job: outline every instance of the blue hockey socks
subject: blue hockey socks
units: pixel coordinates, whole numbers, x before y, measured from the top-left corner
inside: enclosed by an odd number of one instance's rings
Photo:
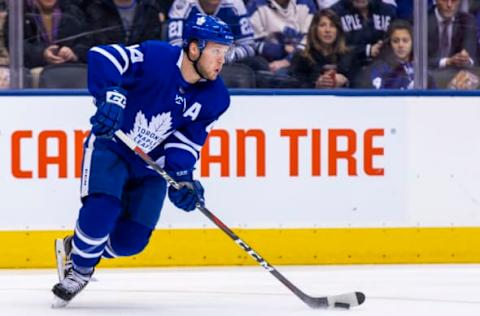
[[[85,274],[91,273],[103,254],[109,235],[116,223],[121,212],[121,202],[115,197],[103,194],[94,194],[85,198],[79,216],[75,229],[74,236],[72,243],[73,250],[72,255],[73,266],[76,271]]]

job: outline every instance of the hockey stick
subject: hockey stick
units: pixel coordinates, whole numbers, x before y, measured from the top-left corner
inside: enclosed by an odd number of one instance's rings
[[[365,300],[365,295],[361,292],[353,292],[337,295],[318,297],[309,296],[294,285],[246,243],[241,239],[227,226],[204,206],[197,202],[196,208],[208,218],[234,241],[238,245],[278,280],[282,283],[300,299],[312,308],[336,308],[345,309],[362,304]],[[161,168],[155,163],[151,157],[147,154],[131,139],[122,131],[118,130],[115,134],[120,140],[138,155],[153,169],[158,173],[171,185],[178,190],[181,186]]]

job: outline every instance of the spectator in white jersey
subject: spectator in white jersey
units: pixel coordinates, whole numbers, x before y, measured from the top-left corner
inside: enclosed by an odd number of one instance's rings
[[[252,0],[248,6],[248,12],[254,29],[255,39],[258,44],[258,51],[259,55],[264,57],[269,63],[269,70],[275,73],[288,68],[295,52],[304,49],[305,37],[316,9],[314,2],[311,0]]]
[[[226,59],[226,63],[238,62],[255,56],[255,43],[253,37],[253,30],[249,19],[247,15],[246,7],[242,0],[175,0],[170,9],[168,16],[168,40],[172,45],[181,46],[183,42],[183,25],[190,17],[198,13],[215,16],[228,24],[232,31],[234,38],[234,44],[232,49]]]

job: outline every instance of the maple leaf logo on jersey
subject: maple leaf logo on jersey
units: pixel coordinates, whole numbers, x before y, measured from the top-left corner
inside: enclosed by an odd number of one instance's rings
[[[202,17],[197,18],[196,24],[200,26],[204,24],[206,22],[206,18],[204,16],[200,16]]]
[[[150,122],[140,110],[136,116],[133,128],[128,134],[131,139],[135,141],[138,146],[147,153],[153,149],[170,135],[174,131],[170,131],[172,124],[171,112],[163,113],[153,116]]]

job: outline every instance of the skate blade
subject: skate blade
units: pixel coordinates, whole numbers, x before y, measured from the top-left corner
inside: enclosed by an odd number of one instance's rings
[[[65,268],[64,259],[66,255],[63,243],[63,239],[57,239],[56,238],[55,243],[56,262],[58,278],[60,282],[64,279],[64,272]]]
[[[55,309],[63,308],[67,306],[69,302],[70,301],[66,301],[56,296],[54,296],[54,300],[51,305],[52,308]]]

